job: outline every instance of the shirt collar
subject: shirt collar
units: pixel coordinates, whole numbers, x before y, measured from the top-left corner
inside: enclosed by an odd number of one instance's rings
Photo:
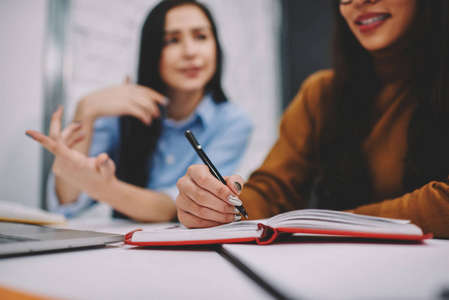
[[[185,119],[180,121],[176,121],[172,119],[164,118],[163,121],[164,125],[172,127],[180,127],[178,128],[189,126],[193,123],[198,119],[200,119],[204,126],[209,126],[215,118],[215,103],[212,98],[212,96],[210,93],[205,95],[195,110],[190,116]]]

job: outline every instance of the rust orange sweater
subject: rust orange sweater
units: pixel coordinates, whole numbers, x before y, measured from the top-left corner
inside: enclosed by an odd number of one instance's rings
[[[445,182],[430,182],[412,193],[404,193],[402,185],[404,163],[407,147],[407,130],[414,108],[412,101],[406,101],[406,91],[397,79],[385,76],[384,86],[375,102],[375,106],[380,116],[362,147],[367,159],[373,193],[373,203],[355,208],[356,213],[375,216],[408,219],[422,228],[424,232],[431,232],[437,237],[449,238],[449,185]],[[246,209],[253,219],[270,217],[281,212],[307,207],[308,197],[318,170],[316,155],[321,118],[320,101],[324,91],[328,89],[334,73],[328,70],[318,72],[310,76],[303,84],[299,92],[285,112],[281,121],[279,137],[262,166],[253,173],[243,189],[241,196]]]

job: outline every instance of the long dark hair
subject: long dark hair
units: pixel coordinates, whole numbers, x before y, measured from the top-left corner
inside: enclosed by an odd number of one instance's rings
[[[332,0],[335,18],[333,53],[335,75],[332,87],[323,99],[324,121],[320,137],[319,154],[322,171],[317,189],[317,194],[320,200],[320,207],[336,209],[349,209],[370,202],[372,189],[366,162],[362,154],[361,147],[362,143],[372,128],[374,98],[381,88],[381,83],[375,71],[372,56],[361,45],[352,33],[344,19],[339,12],[339,1]],[[444,181],[449,173],[449,140],[447,136],[449,130],[449,0],[430,1],[419,0],[412,34],[412,40],[406,50],[410,63],[411,71],[407,83],[409,88],[407,96],[416,100],[416,107],[409,125],[407,138],[408,142],[403,179],[403,192],[410,192],[433,180]]]
[[[210,92],[215,103],[226,101],[226,97],[221,86],[221,77],[223,56],[217,33],[217,28],[210,12],[204,5],[193,0],[164,0],[154,7],[148,15],[143,25],[140,43],[140,51],[137,83],[141,85],[146,86],[164,95],[167,88],[159,73],[159,64],[162,52],[164,35],[165,17],[168,11],[176,7],[187,4],[194,5],[203,11],[210,23],[214,37],[217,51],[216,56],[216,70],[211,80],[207,83],[205,92]],[[120,151],[117,172],[117,177],[124,181],[141,187],[145,187],[149,179],[149,160],[155,148],[162,128],[160,119],[153,120],[151,125],[147,126],[137,119],[132,117],[127,116],[121,118],[121,134]]]

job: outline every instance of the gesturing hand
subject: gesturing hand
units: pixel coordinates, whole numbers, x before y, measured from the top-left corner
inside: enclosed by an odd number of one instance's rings
[[[80,132],[81,124],[73,123],[71,124],[61,132],[62,106],[52,116],[49,136],[33,130],[26,131],[26,134],[38,142],[56,156],[52,169],[55,175],[69,182],[81,190],[86,191],[92,198],[97,199],[101,196],[101,192],[112,182],[116,179],[115,174],[115,165],[106,153],[99,154],[97,157],[87,157],[78,151],[70,148],[83,139],[84,135]]]
[[[152,120],[160,116],[158,104],[165,105],[167,101],[165,97],[152,89],[144,86],[129,83],[128,79],[122,84],[97,91],[86,96],[81,102],[79,107],[82,111],[82,114],[87,114],[93,119],[103,116],[122,116],[127,115],[132,116],[140,120],[147,125],[151,124]]]
[[[177,209],[179,221],[185,226],[190,228],[203,227],[210,227],[220,225],[238,220],[242,217],[234,205],[242,205],[241,201],[237,197],[243,184],[243,179],[237,175],[224,178],[228,184],[225,185],[212,176],[206,165],[191,165],[184,176],[178,180],[177,186],[179,190],[179,194],[176,200]]]

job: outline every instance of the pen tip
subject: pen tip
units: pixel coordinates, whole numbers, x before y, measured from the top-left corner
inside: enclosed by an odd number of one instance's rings
[[[241,214],[247,219],[249,219],[249,217],[247,213],[247,212],[243,206],[244,205],[238,207],[238,208]]]

